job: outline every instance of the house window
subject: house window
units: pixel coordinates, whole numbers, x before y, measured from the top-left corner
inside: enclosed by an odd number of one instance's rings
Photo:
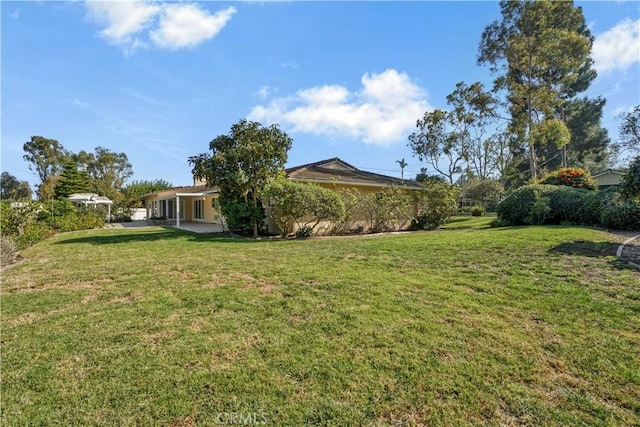
[[[194,219],[204,220],[204,205],[203,200],[195,200],[194,203]]]

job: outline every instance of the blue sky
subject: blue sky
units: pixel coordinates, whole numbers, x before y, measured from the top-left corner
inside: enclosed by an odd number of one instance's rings
[[[459,81],[492,83],[488,68],[476,66],[477,48],[483,28],[500,17],[498,2],[80,2],[13,2],[1,1],[2,169],[35,186],[37,179],[22,159],[22,146],[33,134],[56,139],[73,152],[101,146],[127,154],[134,168],[134,179],[165,179],[176,185],[189,185],[192,179],[187,157],[206,151],[210,140],[229,131],[230,126],[245,116],[267,124],[278,123],[295,140],[289,155],[289,167],[337,156],[362,169],[397,176],[401,173],[396,161],[403,158],[409,163],[404,175],[412,176],[426,165],[413,158],[406,139],[426,110],[446,107],[445,98]],[[578,2],[595,37],[594,56],[599,76],[585,94],[608,98],[603,122],[613,139],[617,139],[617,115],[640,103],[640,5],[630,2]]]

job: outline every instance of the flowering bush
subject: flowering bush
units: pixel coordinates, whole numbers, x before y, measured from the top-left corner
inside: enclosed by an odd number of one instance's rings
[[[589,190],[596,190],[597,188],[596,183],[587,171],[581,168],[567,167],[552,172],[538,180],[538,184],[558,185],[562,185],[577,188],[581,188]]]

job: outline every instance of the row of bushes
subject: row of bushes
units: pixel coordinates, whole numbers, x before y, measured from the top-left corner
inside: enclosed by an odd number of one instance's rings
[[[422,190],[409,193],[401,187],[388,188],[377,192],[364,193],[355,189],[346,189],[342,188],[330,189],[314,185],[297,183],[286,179],[276,179],[268,184],[262,194],[262,199],[269,215],[281,234],[286,236],[295,231],[298,237],[304,237],[315,233],[332,235],[355,231],[351,228],[357,223],[356,231],[374,233],[402,229],[410,226],[414,229],[434,229],[441,225],[455,212],[457,189],[444,183],[430,183]]]
[[[105,213],[99,209],[86,211],[78,208],[67,200],[59,200],[52,203],[43,203],[34,201],[10,204],[7,200],[0,203],[0,231],[2,238],[2,265],[9,263],[15,258],[15,252],[32,245],[57,232],[62,232],[100,227],[104,225]]]
[[[505,225],[548,224],[562,224],[567,223],[585,225],[594,225],[623,230],[640,230],[640,203],[633,200],[624,200],[616,190],[592,191],[574,187],[540,184],[534,184],[521,187],[514,191],[498,205],[498,221]]]

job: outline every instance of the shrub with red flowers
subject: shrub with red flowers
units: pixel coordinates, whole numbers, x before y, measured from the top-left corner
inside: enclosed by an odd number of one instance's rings
[[[538,184],[558,185],[562,185],[577,188],[581,188],[589,190],[596,190],[597,186],[595,182],[588,172],[582,168],[566,167],[552,172],[538,180]]]

